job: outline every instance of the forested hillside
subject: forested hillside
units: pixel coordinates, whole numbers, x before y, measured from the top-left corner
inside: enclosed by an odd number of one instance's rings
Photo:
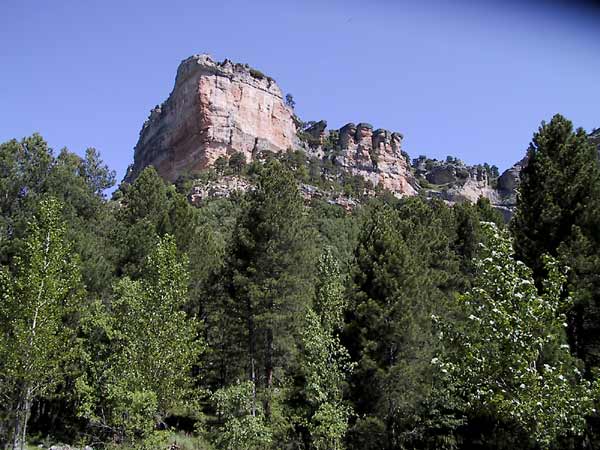
[[[596,410],[600,395],[600,172],[597,144],[560,114],[535,130],[520,177],[515,216],[508,224],[487,199],[455,204],[438,195],[395,196],[383,186],[377,188],[361,177],[334,168],[326,158],[292,151],[267,152],[251,161],[235,154],[196,174],[165,181],[152,166],[135,165],[135,172],[107,198],[106,191],[115,185],[115,175],[92,147],[81,157],[65,149],[55,153],[39,134],[0,144],[0,448],[21,449],[63,443],[79,448],[134,449],[349,449],[594,449],[600,445],[600,417]],[[243,190],[228,185],[225,194],[215,194],[214,185],[234,178],[245,180]],[[449,160],[443,169],[465,170],[457,161]],[[497,168],[481,167],[498,177]]]

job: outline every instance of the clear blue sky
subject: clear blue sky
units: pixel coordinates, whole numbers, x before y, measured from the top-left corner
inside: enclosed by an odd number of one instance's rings
[[[557,2],[532,2],[454,1],[443,1],[232,0],[56,1],[0,0],[0,142],[39,131],[57,151],[64,146],[79,153],[94,145],[121,179],[131,159],[140,128],[151,108],[165,100],[172,88],[178,63],[191,54],[207,52],[218,58],[248,63],[275,78],[284,92],[293,93],[301,119],[326,119],[331,127],[362,121],[405,133],[405,149],[413,157],[424,154],[439,158],[451,153],[470,163],[488,161],[504,169],[521,157],[540,121],[560,112],[587,130],[600,126],[600,13],[590,6],[557,6]]]

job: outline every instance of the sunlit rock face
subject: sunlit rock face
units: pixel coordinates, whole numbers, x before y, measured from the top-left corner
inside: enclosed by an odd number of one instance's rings
[[[212,60],[210,56],[204,54],[193,56],[183,61],[178,68],[174,89],[166,101],[152,110],[148,119],[143,125],[134,155],[134,162],[126,176],[126,181],[132,181],[145,166],[152,165],[165,180],[174,181],[178,176],[199,171],[212,165],[217,158],[239,152],[244,153],[248,162],[259,152],[265,150],[280,152],[298,146],[293,112],[286,106],[280,89],[273,79],[246,65],[235,64],[227,60],[219,63]]]
[[[364,123],[348,123],[337,131],[339,155],[335,155],[335,163],[354,175],[360,176],[369,181],[375,186],[381,186],[399,196],[416,195],[415,181],[410,169],[409,163],[406,157],[402,152],[402,134],[382,129],[373,130],[372,124]]]

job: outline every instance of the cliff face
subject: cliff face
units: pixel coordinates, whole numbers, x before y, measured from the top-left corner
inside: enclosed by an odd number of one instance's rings
[[[235,64],[227,60],[218,64],[207,55],[197,55],[184,60],[179,66],[174,88],[167,100],[152,110],[148,119],[143,126],[135,149],[133,165],[129,169],[124,181],[132,182],[144,167],[152,164],[163,178],[173,182],[180,175],[199,171],[213,165],[217,158],[241,151],[249,162],[262,151],[280,152],[301,147],[292,110],[286,106],[280,89],[272,79],[245,65]],[[402,135],[380,129],[375,131],[369,124],[348,124],[339,130],[334,130],[338,137],[336,154],[329,155],[336,164],[348,172],[362,177],[399,195],[415,195],[416,191],[406,158],[401,153]],[[304,147],[310,155],[323,157],[325,152],[320,144],[328,135],[326,123],[322,120],[304,134],[311,142],[311,148]]]
[[[237,152],[243,153],[248,161],[258,152],[264,150],[279,152],[298,146],[292,111],[285,105],[280,89],[272,79],[246,65],[234,64],[227,60],[217,63],[207,55],[195,55],[183,61],[178,68],[174,89],[164,103],[152,110],[140,133],[140,138],[135,148],[134,161],[126,176],[126,181],[132,181],[145,166],[153,165],[161,176],[173,182],[179,175],[200,170],[212,165],[217,158]]]
[[[344,173],[362,177],[373,185],[388,189],[397,196],[414,195],[421,191],[430,197],[437,197],[449,202],[476,201],[480,197],[487,198],[508,217],[516,204],[516,190],[519,184],[521,170],[527,162],[525,158],[499,176],[497,168],[486,165],[468,166],[455,158],[439,161],[421,157],[414,160],[412,168],[407,154],[402,151],[402,134],[382,129],[375,129],[368,123],[349,123],[337,130],[327,130],[327,122],[321,121],[302,125],[302,129],[296,130],[301,123],[284,101],[281,91],[273,79],[245,65],[233,63],[227,60],[217,63],[209,55],[194,55],[183,61],[178,69],[174,88],[166,101],[152,110],[140,133],[139,140],[135,148],[134,161],[124,180],[132,182],[144,167],[152,164],[161,176],[169,181],[175,181],[180,175],[191,174],[212,166],[218,158],[241,152],[249,162],[263,151],[281,152],[291,149],[302,149],[310,156],[323,161],[328,160]],[[590,133],[590,140],[600,149],[600,128]],[[216,192],[229,192],[232,188],[228,185],[211,188]],[[200,198],[209,191],[200,190],[196,196]]]

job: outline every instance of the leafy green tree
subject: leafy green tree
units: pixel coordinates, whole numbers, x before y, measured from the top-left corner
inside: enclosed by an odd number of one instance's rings
[[[76,348],[71,318],[83,297],[83,291],[77,257],[73,255],[71,245],[65,238],[66,228],[60,217],[60,203],[52,198],[40,203],[38,218],[30,224],[22,255],[16,256],[14,274],[4,266],[0,272],[0,290],[1,294],[0,311],[0,391],[0,398],[12,421],[12,449],[24,450],[32,403],[52,390],[63,378],[64,365],[71,359]]]
[[[41,199],[49,195],[57,199],[62,203],[61,213],[66,223],[67,238],[73,242],[75,252],[80,255],[82,275],[89,292],[104,295],[110,288],[114,260],[112,244],[106,233],[115,227],[111,223],[114,216],[111,206],[104,203],[102,191],[114,184],[114,175],[101,160],[97,150],[88,149],[85,159],[64,149],[56,157],[40,135],[35,134],[20,141],[13,140],[0,145],[0,188],[4,195],[0,203],[0,259],[8,263],[14,254],[21,252],[23,240],[27,237],[27,225],[36,214]]]
[[[319,260],[318,269],[316,295],[314,309],[309,308],[306,315],[305,324],[301,337],[303,350],[301,361],[301,366],[305,381],[304,394],[309,407],[307,425],[310,434],[311,448],[337,450],[343,448],[343,440],[347,430],[351,410],[343,401],[343,389],[347,376],[352,368],[347,350],[341,345],[338,332],[343,324],[343,315],[346,305],[339,267],[330,250],[326,249]]]
[[[461,398],[467,410],[476,411],[482,409],[514,422],[527,432],[543,448],[549,448],[562,434],[581,434],[585,427],[585,416],[591,412],[599,387],[583,379],[565,341],[565,310],[570,300],[562,295],[562,288],[566,278],[560,271],[557,261],[548,256],[544,258],[548,275],[542,293],[538,293],[532,278],[532,272],[525,264],[514,259],[511,241],[506,231],[500,231],[491,224],[487,224],[487,243],[477,264],[477,275],[475,287],[457,299],[466,321],[452,322],[434,316],[445,351],[432,359],[432,363],[440,369],[442,386]],[[548,352],[552,348],[557,348],[556,352]]]
[[[236,450],[240,449],[257,450],[265,450],[270,448],[273,440],[272,433],[259,406],[257,407],[254,398],[255,387],[251,381],[247,381],[234,384],[216,391],[211,398],[219,418],[224,422],[224,426],[217,432],[215,440],[217,448],[225,450]]]
[[[192,398],[192,367],[196,364],[204,346],[199,337],[199,324],[195,317],[188,317],[182,309],[187,300],[188,290],[187,260],[179,257],[174,239],[168,235],[159,240],[156,247],[147,258],[146,271],[142,280],[132,280],[126,277],[119,281],[115,288],[116,296],[112,303],[110,314],[98,304],[98,311],[88,322],[88,333],[102,333],[108,340],[109,350],[100,348],[100,354],[107,354],[107,359],[94,362],[93,354],[88,357],[92,363],[90,373],[79,380],[78,387],[81,397],[81,414],[95,424],[111,430],[122,438],[135,436],[148,437],[157,420],[161,420],[175,407]],[[99,349],[93,347],[88,349],[90,353]]]
[[[1,172],[0,183],[5,202],[0,207],[0,259],[14,270],[16,256],[23,255],[29,231],[29,225],[40,212],[41,200],[51,196],[61,203],[60,214],[65,226],[64,239],[71,243],[71,251],[80,257],[79,269],[87,292],[78,309],[84,312],[90,299],[98,296],[107,298],[111,289],[115,261],[114,246],[109,236],[114,227],[114,206],[106,203],[100,190],[109,186],[114,182],[113,174],[100,159],[98,152],[89,150],[85,159],[63,148],[57,156],[40,135],[35,134],[20,141],[13,140],[0,145]],[[70,364],[65,370],[65,375],[50,392],[36,400],[36,411],[30,423],[34,430],[40,427],[48,427],[57,436],[63,433],[73,435],[80,425],[72,413],[75,409],[71,394],[73,381],[79,369],[76,364]]]

